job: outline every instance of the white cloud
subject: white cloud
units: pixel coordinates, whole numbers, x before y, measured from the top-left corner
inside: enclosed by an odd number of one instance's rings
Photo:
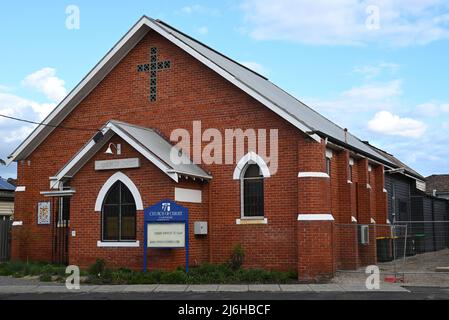
[[[16,88],[12,89],[11,87],[0,86],[0,114],[32,121],[37,122],[41,122],[56,106],[56,101],[60,100],[65,94],[64,81],[56,77],[54,69],[48,68],[44,68],[28,76],[22,81],[22,85],[34,88],[43,93],[49,101],[41,102],[26,98],[16,93]],[[17,145],[21,141],[25,139],[31,132],[36,125],[26,123],[0,117],[0,158],[5,159]],[[0,168],[0,174],[13,177],[15,174],[12,168]]]
[[[402,80],[396,80],[386,83],[364,85],[359,87],[355,87],[349,90],[342,93],[343,96],[353,98],[359,99],[378,100],[382,100],[394,97],[400,96],[402,93],[401,87],[402,85]]]
[[[265,76],[268,74],[268,70],[262,65],[256,62],[252,61],[242,61],[241,64],[250,69],[262,75],[266,75]]]
[[[22,82],[23,85],[33,88],[44,94],[47,98],[55,102],[59,102],[66,96],[67,92],[65,88],[65,82],[61,79],[56,76],[56,70],[52,68],[44,68],[27,76]]]
[[[355,67],[353,71],[358,74],[359,74],[363,75],[366,80],[370,80],[379,76],[384,72],[388,72],[390,74],[394,74],[398,71],[400,66],[398,65],[399,64],[383,62],[375,65],[368,65]]]
[[[35,126],[23,126],[6,133],[5,134],[3,138],[4,142],[9,143],[20,141],[24,140],[33,130]]]
[[[0,93],[0,113],[9,116],[19,117],[24,117],[29,116],[30,119],[43,120],[48,114],[52,110],[56,107],[56,103],[40,103],[27,99],[23,98],[19,96],[7,93]]]
[[[198,14],[203,14],[208,15],[215,16],[219,14],[218,10],[213,8],[209,8],[198,4],[193,4],[195,5],[189,5],[185,6],[176,12],[176,13],[185,15]]]
[[[414,119],[408,118],[402,118],[387,111],[381,111],[375,114],[373,119],[368,122],[368,128],[372,131],[388,135],[392,135],[413,138],[418,138],[422,137],[426,130],[426,125],[422,122]]]
[[[442,115],[443,114],[449,113],[449,103],[428,102],[418,105],[415,110],[418,115],[425,117],[437,117]]]
[[[449,39],[449,18],[447,13],[448,3],[442,0],[379,0],[375,1],[367,0],[313,0],[245,0],[241,7],[245,14],[245,20],[251,30],[249,33],[253,38],[261,40],[286,40],[309,44],[322,45],[363,45],[369,43],[378,43],[383,45],[396,46],[421,45],[443,39]],[[366,13],[369,5],[376,5],[379,10],[379,28],[371,31],[366,25],[370,13]]]
[[[197,30],[199,34],[204,35],[208,33],[209,32],[208,27],[204,26],[201,27],[197,29],[199,30]]]

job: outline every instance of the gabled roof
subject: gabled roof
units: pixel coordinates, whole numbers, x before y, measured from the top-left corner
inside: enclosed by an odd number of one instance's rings
[[[7,180],[1,177],[0,178],[0,190],[3,191],[15,191],[16,187],[8,182]]]
[[[213,178],[198,166],[190,161],[186,155],[182,154],[179,163],[174,163],[170,157],[171,150],[177,150],[166,140],[159,134],[155,130],[118,121],[110,120],[101,130],[103,138],[99,140],[96,135],[85,144],[76,154],[52,179],[55,182],[72,178],[110,139],[115,133],[119,136],[176,182],[177,182],[180,175],[203,179],[209,179]]]
[[[449,174],[443,174],[439,175],[432,175],[426,178],[426,192],[432,195],[433,191],[433,190],[437,190],[437,194],[445,193],[449,193]]]
[[[130,30],[106,55],[77,86],[49,115],[42,123],[54,126],[60,124],[63,120],[97,85],[126,55],[151,29],[155,31],[182,49],[257,100],[316,141],[320,141],[320,136],[330,138],[335,143],[339,143],[364,155],[389,165],[396,166],[390,160],[357,138],[284,91],[265,78],[161,21],[152,19],[144,16]],[[54,127],[39,125],[8,158],[8,163],[26,158],[52,131]]]
[[[391,162],[395,164],[397,168],[401,168],[405,169],[405,173],[412,176],[412,177],[421,181],[424,182],[426,181],[426,178],[424,177],[416,171],[401,161],[393,155],[385,151],[370,144],[369,143],[368,141],[363,142],[375,149],[380,153],[390,160]]]

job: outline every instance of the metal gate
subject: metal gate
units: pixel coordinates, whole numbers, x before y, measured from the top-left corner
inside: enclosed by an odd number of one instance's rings
[[[0,220],[0,262],[4,262],[9,260],[10,259],[11,247],[11,231],[12,221],[8,220]]]
[[[53,197],[53,206],[54,210],[53,215],[53,232],[52,230],[53,238],[52,263],[57,264],[64,265],[68,265],[69,249],[69,214],[70,210],[69,205],[70,198],[66,197]]]

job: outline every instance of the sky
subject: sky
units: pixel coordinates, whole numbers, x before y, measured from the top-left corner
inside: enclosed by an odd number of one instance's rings
[[[449,1],[437,0],[302,0],[142,1],[138,0],[118,1],[23,1],[17,0],[0,3],[0,114],[41,122],[142,15],[159,18],[260,73],[311,107],[357,136],[393,154],[425,176],[449,171]],[[0,118],[0,159],[5,159],[33,129],[33,125]],[[16,177],[15,163],[7,167],[0,165],[0,177]]]

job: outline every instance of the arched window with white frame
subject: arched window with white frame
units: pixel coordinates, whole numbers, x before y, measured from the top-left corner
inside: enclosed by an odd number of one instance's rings
[[[234,172],[234,179],[240,181],[241,212],[241,218],[262,218],[265,216],[264,207],[264,179],[270,177],[270,172],[264,160],[260,156],[253,152],[250,152],[240,160]]]
[[[257,217],[264,217],[264,178],[261,172],[260,167],[256,164],[248,164],[243,171],[243,175],[241,179],[241,188],[242,213],[242,217],[250,218]]]
[[[118,180],[112,186],[109,190],[104,200],[102,208],[102,241],[120,242],[135,241],[136,239],[136,203],[132,193],[122,181]]]

